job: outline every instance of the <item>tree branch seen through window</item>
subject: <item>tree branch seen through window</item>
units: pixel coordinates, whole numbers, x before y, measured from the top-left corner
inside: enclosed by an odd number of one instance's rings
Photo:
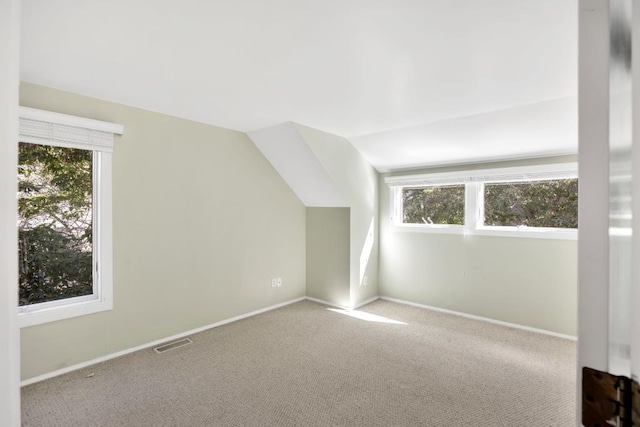
[[[402,188],[403,210],[403,223],[426,224],[439,224],[464,225],[464,219],[465,185],[455,185],[453,186],[434,186],[419,188]]]
[[[93,244],[92,221],[93,214],[92,207],[93,179],[92,168],[92,151],[79,149],[20,143],[18,172],[19,190],[18,196],[19,262],[19,305],[26,305],[85,295],[93,294],[92,259]]]
[[[578,179],[560,179],[539,181],[499,183],[487,183],[484,187],[484,201],[485,219],[484,224],[488,226],[516,226],[562,228],[578,228]]]

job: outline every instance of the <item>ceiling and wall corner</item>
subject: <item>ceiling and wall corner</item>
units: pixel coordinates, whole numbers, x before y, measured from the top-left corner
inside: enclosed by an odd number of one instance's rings
[[[28,0],[23,7],[21,80],[124,105],[248,133],[277,171],[304,185],[306,173],[316,174],[309,182],[322,182],[323,191],[293,190],[309,206],[352,206],[354,202],[321,160],[324,137],[309,145],[297,123],[349,146],[348,140],[379,170],[401,170],[438,164],[455,164],[576,152],[577,36],[577,0],[460,0],[452,3],[440,0],[358,0],[340,1],[256,0],[185,1],[151,0],[98,2],[82,0]],[[341,218],[339,226],[350,226],[349,261],[360,260],[352,233],[370,224],[370,218],[358,215],[357,227]],[[187,142],[159,135],[180,156],[190,150]],[[225,164],[224,150],[214,152],[220,169],[230,172],[234,164]],[[95,99],[86,104],[89,117],[101,109]],[[374,179],[373,212],[377,215],[378,180]],[[287,224],[285,215],[276,219]],[[268,141],[276,141],[272,151]]]
[[[568,97],[559,99],[531,104],[495,111],[351,138],[351,142],[359,149],[379,172],[389,172],[394,170],[457,164],[484,163],[492,161],[515,160],[573,154],[577,154],[577,97]],[[407,153],[411,153],[410,159]]]
[[[348,202],[350,207],[349,225],[350,235],[349,261],[350,267],[349,284],[349,307],[354,307],[378,295],[378,248],[379,244],[378,229],[378,174],[361,153],[352,146],[347,139],[309,127],[296,124],[295,126]]]
[[[247,133],[249,137],[265,157],[282,177],[306,207],[345,207],[349,206],[343,195],[327,173],[293,123],[284,123],[270,128]]]
[[[113,310],[21,329],[22,376],[25,380],[200,327],[304,296],[305,292],[305,254],[306,210],[304,206],[246,135],[242,133],[31,84],[20,86],[20,101],[24,106],[123,124],[126,131],[114,141],[113,178],[113,261],[114,293]],[[271,279],[281,277],[283,285],[273,289]]]
[[[341,306],[352,307],[377,295],[378,249],[377,227],[378,211],[378,173],[363,156],[347,139],[295,123],[284,123],[277,126],[249,133],[250,138],[307,208],[307,291],[310,296]],[[335,259],[340,250],[345,251],[346,259]],[[332,270],[344,272],[346,267],[346,274],[338,275]],[[338,237],[340,233],[346,231],[346,236]]]
[[[577,152],[577,121],[574,113],[577,90],[577,0],[460,0],[452,3],[440,0],[354,0],[344,1],[242,0],[200,1],[115,0],[108,2],[77,0],[31,0],[23,4],[21,80],[249,133],[292,121],[351,140],[378,170],[394,170],[434,164],[460,163]]]

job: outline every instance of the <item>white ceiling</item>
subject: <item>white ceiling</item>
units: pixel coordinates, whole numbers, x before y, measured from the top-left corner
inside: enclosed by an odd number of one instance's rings
[[[577,97],[567,97],[556,100],[532,104],[459,118],[446,120],[352,138],[351,142],[359,149],[365,153],[369,160],[381,173],[398,169],[398,164],[403,169],[452,164],[459,164],[573,154],[577,151]]]
[[[293,121],[348,138],[380,170],[577,151],[575,100],[577,89],[577,0],[181,0],[23,0],[22,71],[23,80],[246,132]],[[545,104],[554,107],[545,112]]]

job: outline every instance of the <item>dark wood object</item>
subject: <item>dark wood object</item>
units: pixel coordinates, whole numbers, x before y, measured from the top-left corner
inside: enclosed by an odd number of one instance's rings
[[[618,376],[590,368],[584,366],[582,378],[582,422],[585,427],[604,427],[608,426],[625,427],[640,427],[640,387],[638,382],[624,376]]]

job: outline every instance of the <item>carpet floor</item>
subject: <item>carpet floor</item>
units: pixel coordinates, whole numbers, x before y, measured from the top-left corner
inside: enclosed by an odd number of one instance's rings
[[[574,342],[409,306],[378,300],[354,313],[358,318],[307,300],[190,336],[194,344],[160,354],[148,349],[25,387],[22,391],[23,427],[162,426],[374,426],[575,427],[576,347]]]

